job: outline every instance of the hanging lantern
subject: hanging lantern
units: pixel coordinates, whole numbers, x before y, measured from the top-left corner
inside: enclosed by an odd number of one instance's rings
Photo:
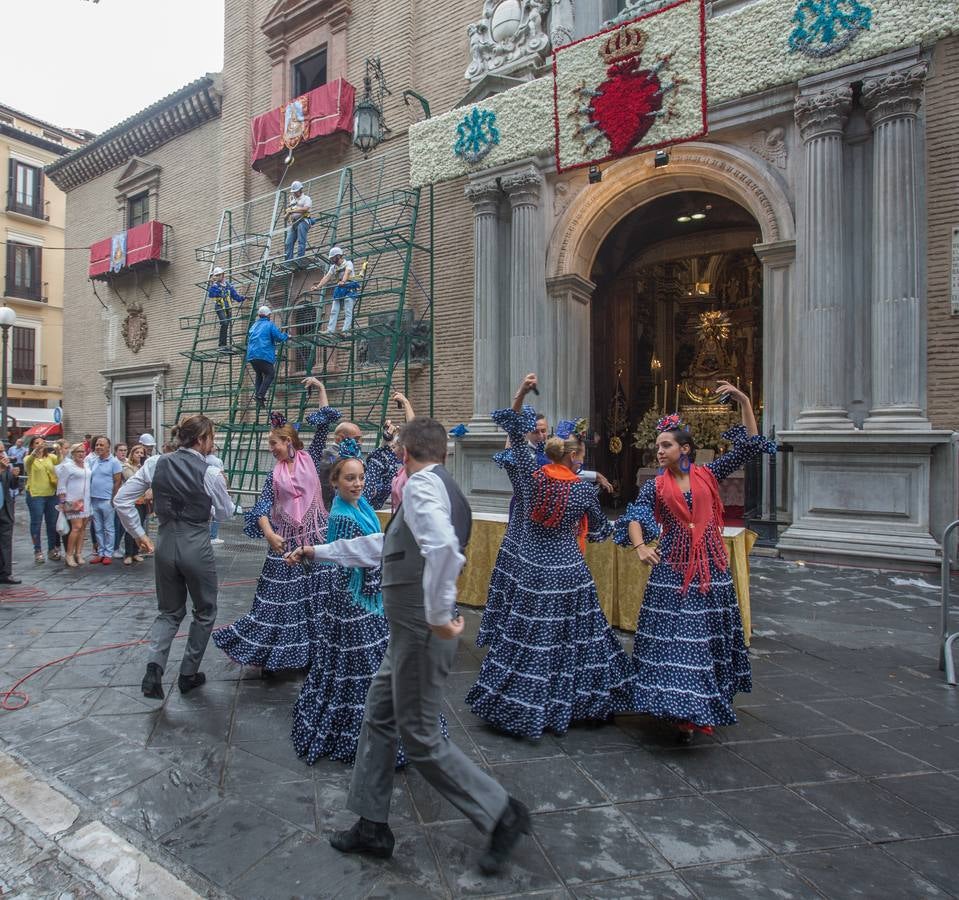
[[[386,86],[379,58],[373,59],[367,58],[366,63],[366,74],[364,78],[364,93],[362,98],[358,100],[354,108],[353,143],[366,157],[381,143],[389,130],[384,123],[383,114],[383,96],[390,93]],[[374,79],[377,85],[374,90]]]

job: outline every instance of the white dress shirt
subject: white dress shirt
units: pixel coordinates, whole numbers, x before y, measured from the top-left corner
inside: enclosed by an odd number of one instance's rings
[[[125,530],[137,539],[145,536],[134,502],[144,495],[151,486],[159,456],[150,456],[145,462],[121,487],[114,499],[114,507]],[[208,465],[204,477],[204,488],[213,501],[212,516],[219,522],[225,521],[233,515],[234,505],[222,475],[222,470],[212,465]],[[193,448],[184,448],[189,452],[194,453],[202,459],[206,458]]]
[[[418,545],[425,560],[423,579],[424,609],[426,621],[431,625],[444,625],[451,621],[457,594],[457,579],[466,560],[459,548],[459,541],[452,524],[449,498],[443,481],[433,472],[434,464],[417,472],[410,477],[403,489],[402,504],[404,519]],[[384,535],[378,533],[313,547],[316,560],[338,563],[343,566],[367,568],[381,564]]]

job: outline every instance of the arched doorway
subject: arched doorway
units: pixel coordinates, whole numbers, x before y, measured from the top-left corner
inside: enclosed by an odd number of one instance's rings
[[[662,194],[626,214],[607,234],[594,258],[590,279],[595,285],[591,306],[592,363],[591,370],[593,422],[602,439],[595,449],[595,464],[619,489],[611,504],[621,506],[636,495],[637,483],[655,474],[653,454],[654,423],[662,414],[678,411],[692,427],[707,456],[722,445],[721,434],[738,418],[736,409],[720,404],[713,388],[720,377],[739,383],[759,404],[762,393],[763,307],[762,266],[753,248],[762,241],[760,226],[752,214],[738,202],[709,191],[686,191]],[[724,487],[726,505],[733,519],[742,516],[746,492],[743,477],[737,477]]]

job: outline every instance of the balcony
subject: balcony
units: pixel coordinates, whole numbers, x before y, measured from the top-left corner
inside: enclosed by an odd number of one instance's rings
[[[14,359],[11,370],[11,385],[19,387],[44,386],[48,384],[46,364],[42,364],[33,366],[20,366]]]
[[[112,237],[104,239],[91,246],[88,274],[89,279],[109,280],[138,269],[152,268],[169,263],[168,253],[171,229],[168,225],[155,221],[149,221]]]
[[[286,104],[254,118],[251,123],[252,146],[251,151],[251,166],[259,171],[267,172],[276,166],[287,149],[283,141],[285,134],[300,134],[299,147],[309,145],[321,138],[339,134],[352,135],[355,88],[343,79],[337,79],[298,97]],[[295,108],[301,115],[294,115]]]

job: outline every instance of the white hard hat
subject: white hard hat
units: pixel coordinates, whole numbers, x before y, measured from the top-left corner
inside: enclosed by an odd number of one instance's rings
[[[156,447],[156,440],[150,433],[145,433],[140,435],[137,442],[147,447]]]
[[[272,309],[268,306],[264,305],[258,308],[258,316],[263,317],[269,317],[272,313]]]
[[[329,257],[332,258],[338,256],[343,256],[344,252],[341,248],[337,246],[333,246],[329,252]]]
[[[304,188],[302,182],[296,180],[291,183],[291,191],[300,191]]]
[[[212,272],[212,276],[218,276],[224,274],[224,269],[218,266],[213,268]]]

